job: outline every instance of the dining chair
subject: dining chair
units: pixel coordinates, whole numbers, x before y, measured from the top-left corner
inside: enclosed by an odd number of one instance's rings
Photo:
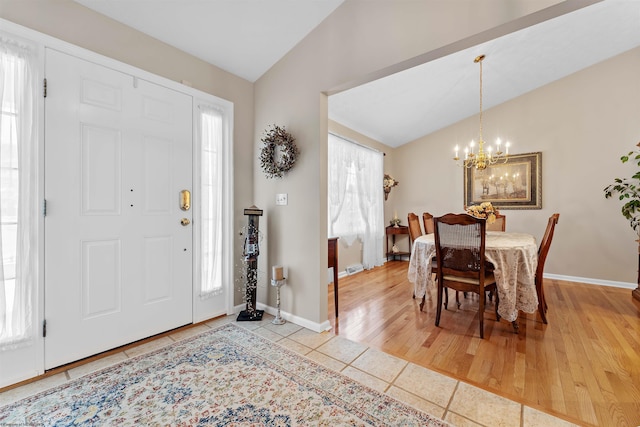
[[[423,222],[425,234],[432,234],[435,232],[434,221],[434,216],[427,212],[423,212]],[[437,275],[437,264],[435,256],[432,260],[432,273]],[[458,308],[461,305],[458,292],[456,292],[456,301]],[[445,295],[445,308],[448,304],[448,292]],[[466,297],[466,293],[464,296]]]
[[[423,235],[418,216],[414,213],[409,213],[408,216],[409,231],[412,243],[419,237]],[[432,258],[432,274],[437,274],[437,264],[435,258]],[[421,312],[422,311],[426,301],[426,294],[422,299],[419,306]],[[430,215],[431,219],[433,216],[427,213],[423,213],[423,222],[426,215]],[[460,307],[459,299],[456,295],[456,301]],[[427,230],[427,224],[425,221],[425,230]],[[413,296],[415,299],[415,292]],[[447,300],[448,303],[448,297]]]
[[[419,218],[416,214],[412,212],[408,214],[408,226],[412,245],[417,238],[423,235],[422,230],[420,224]]]
[[[435,325],[439,326],[443,302],[443,294],[448,288],[464,292],[472,292],[478,295],[480,337],[484,339],[484,315],[486,291],[496,290],[496,282],[494,274],[486,271],[485,247],[486,235],[486,220],[478,218],[465,214],[447,214],[443,216],[434,218],[436,256],[438,268],[437,279],[438,287],[437,294],[438,302],[436,314]],[[496,301],[495,305],[496,319],[499,320],[498,310],[499,298],[496,291]]]
[[[489,231],[498,231],[505,232],[506,230],[506,216],[502,214],[496,214],[496,220],[492,223],[488,223],[487,221],[486,230]]]
[[[419,217],[415,213],[411,212],[408,215],[408,223],[409,233],[412,246],[414,241],[423,234],[420,224]],[[420,306],[420,312],[423,308],[426,300],[426,294],[422,299]],[[415,291],[412,297],[415,298]]]
[[[425,234],[430,234],[434,233],[434,228],[433,215],[427,212],[424,212],[422,216],[423,216],[423,222]]]
[[[555,227],[559,220],[560,213],[555,213],[550,217],[538,251],[538,263],[536,271],[535,282],[538,299],[538,310],[544,324],[548,323],[546,316],[546,313],[548,309],[544,292],[543,283],[543,276],[544,266],[550,247],[554,233]]]

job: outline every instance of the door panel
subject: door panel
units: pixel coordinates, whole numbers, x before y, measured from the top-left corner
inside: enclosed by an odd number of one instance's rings
[[[82,258],[80,262],[82,269],[81,292],[82,320],[111,315],[121,311],[121,270],[120,265],[121,255],[120,240],[100,241],[82,242]]]
[[[151,304],[166,301],[172,299],[172,260],[173,256],[172,241],[170,236],[162,237],[145,238],[144,243],[144,283],[145,293],[144,304]]]
[[[82,215],[120,215],[121,185],[120,179],[121,175],[121,137],[118,129],[101,128],[82,123],[81,128],[81,137],[80,144],[82,177],[80,181],[82,200]]]
[[[189,96],[53,50],[47,50],[46,57],[49,92],[45,102],[46,125],[45,155],[47,214],[45,221],[45,314],[48,332],[45,342],[45,365],[47,369],[69,362],[192,322],[192,227],[179,224],[182,217],[191,218],[191,213],[179,210],[179,192],[192,187],[192,100]]]

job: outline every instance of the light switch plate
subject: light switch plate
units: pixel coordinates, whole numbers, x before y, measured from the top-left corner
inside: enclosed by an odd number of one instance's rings
[[[286,193],[281,193],[276,195],[276,205],[287,205],[288,203],[288,194]]]

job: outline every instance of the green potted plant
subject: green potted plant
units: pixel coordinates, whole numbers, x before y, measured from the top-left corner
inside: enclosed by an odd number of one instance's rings
[[[639,169],[631,178],[615,178],[614,183],[604,189],[606,199],[617,195],[620,200],[625,202],[621,209],[622,215],[630,221],[630,225],[639,237],[637,241],[639,245],[638,252],[639,265],[637,282],[638,286],[632,293],[635,299],[640,300],[640,171]],[[636,149],[621,157],[622,164],[630,160],[634,161],[640,169],[640,143],[638,143]]]

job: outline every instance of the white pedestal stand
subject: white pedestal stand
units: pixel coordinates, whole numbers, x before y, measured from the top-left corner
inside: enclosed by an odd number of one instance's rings
[[[286,322],[280,315],[280,287],[284,285],[286,280],[287,279],[278,280],[272,279],[271,282],[271,286],[273,286],[277,288],[277,315],[272,321],[273,324],[280,325],[285,324]]]

